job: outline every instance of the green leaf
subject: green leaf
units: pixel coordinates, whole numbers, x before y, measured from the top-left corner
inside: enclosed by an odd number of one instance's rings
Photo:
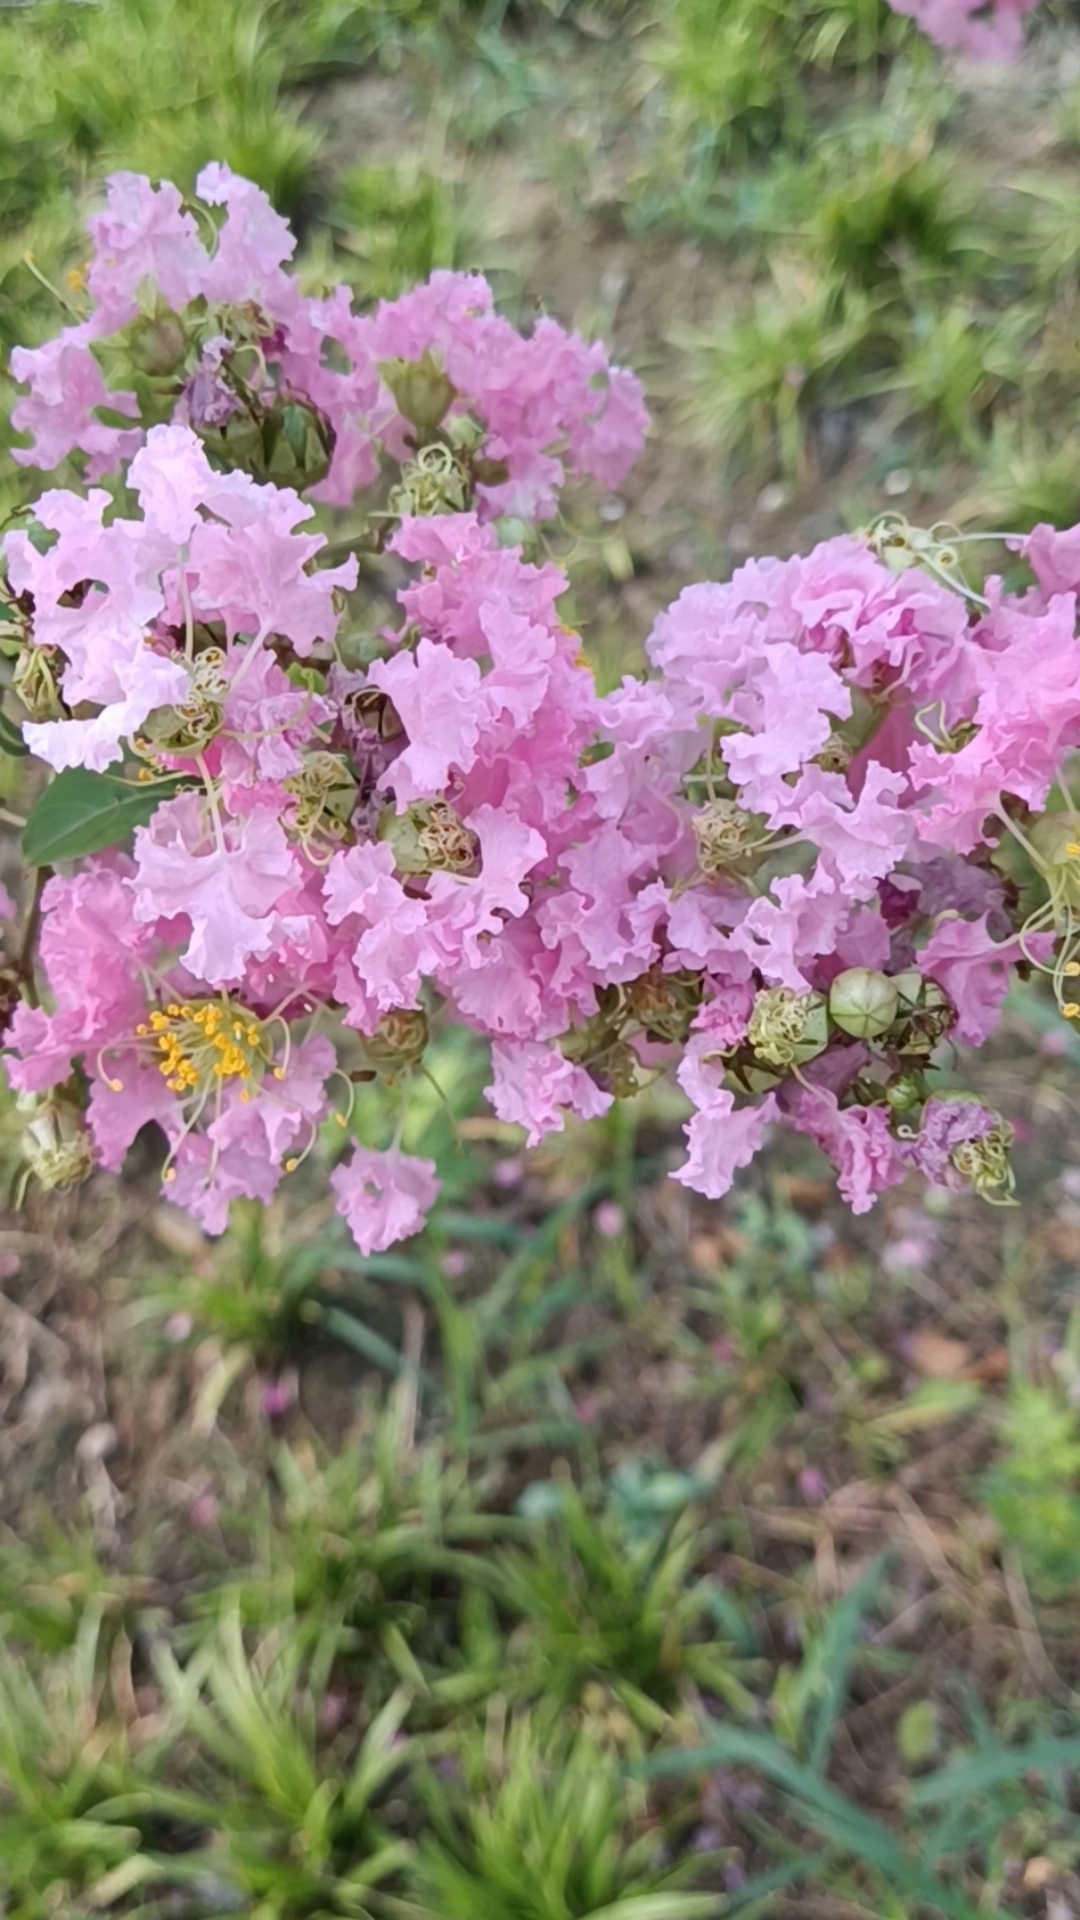
[[[759,1772],[792,1801],[806,1823],[823,1840],[864,1863],[908,1899],[918,1901],[953,1920],[978,1920],[977,1908],[926,1870],[920,1862],[911,1859],[887,1829],[796,1760],[770,1735],[719,1727],[701,1747],[665,1754],[631,1769],[647,1778],[705,1772],[732,1765],[747,1766]]]
[[[122,841],[136,827],[147,823],[165,799],[172,798],[178,789],[176,784],[160,782],[138,788],[112,776],[75,768],[60,772],[32,807],[22,837],[23,856],[31,865],[44,865],[81,858]]]
[[[0,752],[15,756],[25,756],[29,751],[21,731],[1,709],[0,712]]]
[[[390,1343],[359,1319],[332,1306],[320,1306],[317,1322],[336,1337],[351,1346],[376,1365],[395,1375],[415,1373],[420,1382],[430,1385],[430,1381],[422,1370],[416,1370]]]
[[[807,1758],[812,1771],[818,1775],[825,1771],[837,1722],[845,1703],[852,1664],[859,1647],[859,1629],[881,1583],[887,1556],[882,1555],[873,1563],[850,1591],[832,1607],[816,1650],[817,1680],[816,1692],[817,1712],[813,1716]]]

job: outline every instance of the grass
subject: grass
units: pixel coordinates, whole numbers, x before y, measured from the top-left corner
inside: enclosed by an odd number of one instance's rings
[[[487,1061],[450,1037],[410,1095],[405,1146],[438,1161],[445,1191],[428,1231],[409,1247],[361,1261],[305,1169],[282,1207],[244,1210],[217,1244],[180,1230],[139,1165],[48,1207],[35,1198],[0,1232],[0,1408],[6,1421],[0,1553],[0,1905],[10,1920],[208,1920],[243,1912],[268,1920],[685,1920],[696,1914],[896,1920],[1063,1911],[1080,1903],[1080,1650],[1072,1602],[1080,1556],[1073,1057],[1046,1050],[1044,1009],[1026,999],[984,1067],[990,1096],[1031,1128],[1021,1229],[962,1200],[936,1213],[903,1191],[862,1231],[837,1214],[815,1158],[773,1159],[723,1207],[700,1207],[662,1177],[677,1148],[678,1098],[657,1093],[523,1157],[519,1136],[479,1113]],[[1074,88],[1049,82],[1043,120],[972,136],[967,97],[879,0],[605,0],[457,0],[270,0],[226,19],[203,0],[38,0],[0,13],[0,327],[4,344],[45,337],[59,317],[25,252],[52,278],[80,259],[79,220],[112,165],[190,179],[211,154],[256,177],[299,224],[311,281],[343,276],[371,301],[444,264],[490,269],[506,309],[524,323],[540,301],[582,327],[601,326],[646,375],[663,429],[626,496],[541,533],[536,550],[578,556],[575,613],[609,683],[690,571],[726,566],[742,544],[797,545],[865,518],[888,480],[913,516],[1011,528],[1078,515]],[[374,1142],[394,1135],[393,1093],[360,1086],[354,1125]],[[794,519],[779,532],[753,498],[779,476]]]

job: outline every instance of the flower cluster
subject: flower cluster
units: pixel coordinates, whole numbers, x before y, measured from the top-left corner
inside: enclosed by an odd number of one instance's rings
[[[115,472],[143,445],[149,427],[167,422],[188,425],[220,467],[308,491],[313,499],[344,507],[376,480],[384,452],[400,460],[399,499],[423,513],[473,501],[481,519],[508,513],[527,519],[549,516],[567,472],[584,473],[614,487],[640,450],[647,415],[635,377],[609,365],[604,351],[544,318],[527,340],[493,310],[491,290],[481,275],[437,272],[427,284],[369,314],[357,313],[343,285],[321,298],[306,297],[285,267],[296,245],[287,225],[257,187],[214,162],[198,176],[198,203],[187,205],[175,187],[121,172],[108,182],[106,209],[88,222],[94,253],[87,271],[72,276],[74,294],[87,299],[87,314],[39,349],[15,349],[11,371],[31,389],[13,408],[13,424],[33,442],[14,458],[47,470],[80,451],[90,480]],[[225,210],[220,227],[210,209]]]
[[[835,1162],[842,1194],[858,1210],[913,1169],[938,1184],[1009,1198],[1009,1128],[1000,1116],[933,1077],[953,1046],[987,1039],[1016,967],[1045,967],[1068,1017],[1080,964],[1080,823],[1064,781],[1080,730],[1075,604],[1080,537],[1039,530],[1025,548],[1038,585],[1021,596],[969,588],[948,530],[920,534],[894,518],[788,561],[751,561],[728,584],[691,586],[658,621],[648,645],[652,674],[602,698],[560,609],[566,577],[508,543],[508,518],[547,516],[569,472],[616,482],[637,449],[645,420],[637,381],[546,319],[527,340],[495,315],[482,280],[447,274],[371,314],[356,314],[343,291],[310,301],[283,270],[292,239],[257,189],[214,166],[199,188],[226,216],[209,246],[176,190],[120,175],[93,230],[89,318],[14,367],[31,388],[16,414],[40,464],[83,453],[90,488],[49,490],[4,542],[0,640],[29,748],[63,781],[144,802],[132,845],[83,844],[40,889],[40,976],[8,1011],[9,1077],[27,1111],[30,1161],[47,1186],[117,1166],[148,1121],[167,1137],[166,1192],[216,1233],[237,1195],[266,1201],[329,1125],[348,1131],[355,1082],[378,1077],[406,1094],[437,1018],[463,1023],[491,1045],[491,1106],[537,1141],[572,1114],[589,1119],[673,1069],[693,1108],[683,1182],[718,1197],[779,1121],[811,1137]],[[330,1175],[338,1207],[365,1253],[415,1232],[438,1192],[434,1165],[404,1152],[354,1139]],[[336,566],[303,492],[360,512],[359,546],[395,572],[400,618],[365,630],[355,551]]]

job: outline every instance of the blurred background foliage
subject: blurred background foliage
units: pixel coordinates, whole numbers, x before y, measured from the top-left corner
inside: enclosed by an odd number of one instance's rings
[[[216,1244],[158,1203],[150,1156],[59,1200],[29,1199],[0,1226],[0,1907],[7,1920],[224,1920],[690,1920],[698,1913],[837,1920],[1080,1913],[1080,1645],[1074,1603],[1080,1564],[1080,1168],[1075,1163],[1075,1041],[1025,992],[984,1065],[986,1095],[1021,1121],[1019,1216],[899,1191],[865,1229],[840,1215],[810,1147],[768,1157],[722,1208],[698,1203],[664,1177],[679,1156],[680,1096],[658,1089],[525,1157],[520,1134],[480,1111],[485,1058],[446,1035],[408,1096],[406,1146],[438,1160],[444,1194],[424,1236],[390,1255],[358,1257],[309,1165],[272,1209],[242,1208]],[[726,574],[748,551],[791,551],[884,509],[981,530],[1079,518],[1080,39],[1068,5],[1045,5],[1020,68],[1003,76],[954,70],[880,0],[274,0],[227,10],[204,0],[34,0],[0,8],[0,350],[54,332],[105,174],[121,166],[190,185],[210,157],[256,179],[295,224],[308,286],[345,278],[368,304],[443,266],[483,268],[520,325],[542,308],[605,338],[644,376],[658,431],[621,496],[578,501],[536,548],[575,561],[567,606],[605,687],[638,665],[651,617],[689,577]],[[391,1137],[399,1115],[382,1090],[362,1088],[355,1123],[373,1141]],[[0,1178],[12,1197],[20,1182],[15,1118],[0,1112]],[[32,498],[41,476],[7,469],[0,498]]]

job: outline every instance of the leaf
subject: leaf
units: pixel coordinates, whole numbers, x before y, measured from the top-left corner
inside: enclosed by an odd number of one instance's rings
[[[29,750],[23,738],[21,731],[1,709],[0,711],[0,752],[19,757],[27,755]]]
[[[787,1795],[819,1837],[860,1860],[890,1883],[894,1890],[956,1920],[978,1920],[978,1910],[961,1894],[952,1890],[908,1856],[890,1831],[797,1761],[770,1735],[717,1726],[713,1735],[702,1746],[665,1754],[631,1769],[647,1778],[706,1772],[732,1765],[753,1767]]]
[[[859,1643],[859,1631],[864,1617],[875,1597],[883,1575],[887,1556],[882,1554],[867,1570],[846,1596],[831,1608],[816,1654],[819,1671],[818,1697],[820,1702],[814,1721],[807,1754],[810,1767],[818,1775],[826,1766],[837,1721],[845,1703],[851,1668]]]
[[[430,1381],[423,1371],[414,1368],[390,1343],[359,1319],[332,1306],[321,1306],[317,1322],[336,1337],[351,1346],[376,1365],[393,1374],[414,1374],[424,1384],[431,1385]]]
[[[75,767],[59,773],[32,807],[22,835],[23,855],[30,864],[41,866],[80,858],[118,843],[138,826],[148,823],[164,800],[174,796],[178,784],[158,782],[142,787],[132,786],[115,777]]]

